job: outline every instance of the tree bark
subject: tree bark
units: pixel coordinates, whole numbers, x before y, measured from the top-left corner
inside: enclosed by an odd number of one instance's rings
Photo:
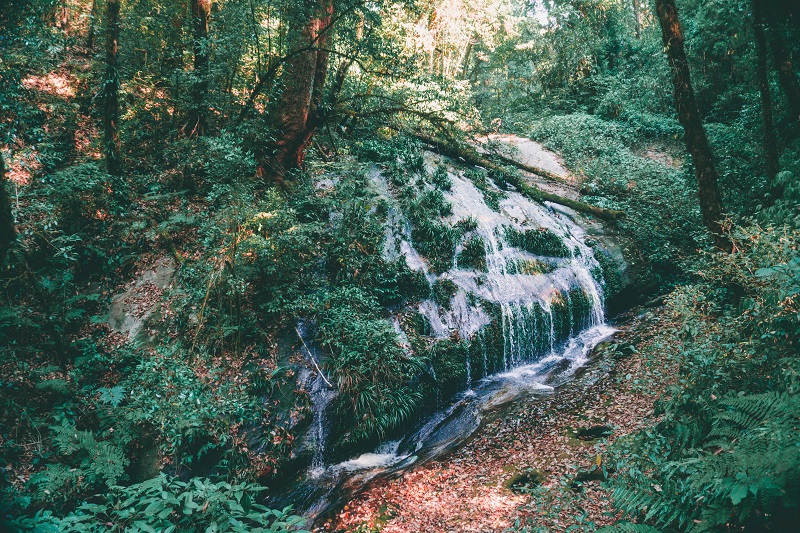
[[[458,63],[456,75],[459,79],[466,79],[469,65],[473,49],[479,38],[477,35],[473,35],[468,41],[465,49]]]
[[[731,251],[732,245],[723,232],[723,208],[718,185],[718,174],[714,165],[711,151],[696,103],[691,83],[689,68],[684,49],[684,37],[674,0],[656,0],[657,13],[662,31],[663,41],[673,76],[676,109],[679,120],[684,129],[684,138],[694,166],[698,184],[698,193],[703,223],[712,234],[715,245],[723,251]]]
[[[284,71],[281,77],[282,89],[276,108],[275,130],[277,134],[272,157],[262,162],[259,169],[261,174],[275,177],[281,184],[287,171],[301,166],[312,137],[321,121],[321,109],[323,90],[328,68],[328,48],[330,41],[330,27],[333,15],[333,4],[331,0],[305,0],[308,17],[300,31],[294,50],[308,49],[292,56],[284,65]]]
[[[5,177],[6,172],[4,160],[0,152],[0,265],[4,261],[10,246],[16,238],[16,231],[11,206],[11,200],[6,185],[7,181]]]
[[[88,55],[92,56],[91,55],[94,44],[95,23],[97,6],[97,0],[92,0],[92,4],[90,12],[89,21],[89,25],[86,43],[86,47],[88,51]]]
[[[634,28],[635,38],[639,40],[641,33],[640,10],[639,0],[632,0],[633,13],[634,21]]]
[[[790,112],[792,113],[792,120],[796,121],[800,121],[800,83],[795,73],[792,61],[790,56],[779,33],[777,19],[773,10],[770,6],[764,6],[764,12],[767,22],[767,27],[771,36],[770,41],[774,64],[779,76],[780,83],[788,100]]]
[[[754,20],[754,33],[757,55],[757,71],[761,102],[763,129],[763,146],[765,161],[765,168],[766,176],[770,184],[771,194],[776,192],[773,182],[779,170],[779,155],[777,139],[773,121],[772,102],[769,84],[767,58],[767,49],[765,31],[765,17],[763,0],[753,0],[752,4]]]
[[[121,166],[120,143],[118,130],[119,104],[118,43],[120,26],[119,17],[120,5],[119,0],[107,0],[107,20],[108,24],[106,39],[106,66],[103,90],[103,100],[104,110],[103,114],[104,130],[103,149],[108,173],[114,175],[120,174]]]
[[[184,127],[184,133],[190,136],[205,134],[207,128],[206,115],[206,106],[208,91],[209,57],[209,47],[208,34],[211,0],[191,0],[193,39],[194,68],[191,89],[191,105],[187,123]]]

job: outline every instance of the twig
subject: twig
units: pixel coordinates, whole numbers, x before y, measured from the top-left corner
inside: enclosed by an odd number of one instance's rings
[[[314,366],[319,374],[331,390],[335,388],[325,376],[317,363],[310,350],[306,344],[298,328],[295,326],[295,330],[305,349]]]

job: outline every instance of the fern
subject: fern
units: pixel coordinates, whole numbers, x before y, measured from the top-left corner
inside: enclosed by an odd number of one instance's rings
[[[68,533],[182,531],[212,531],[236,533],[285,533],[290,532],[303,533],[304,518],[290,514],[291,508],[280,510],[269,509],[254,502],[264,488],[254,484],[233,484],[225,482],[216,482],[203,478],[194,478],[187,482],[163,475],[129,487],[114,487],[111,493],[96,497],[97,503],[85,503],[68,516],[60,518],[48,511],[38,513],[32,518],[19,519],[11,525],[22,531],[59,531]]]
[[[683,340],[671,349],[681,366],[680,381],[670,390],[669,399],[660,403],[657,412],[662,418],[657,426],[628,440],[629,449],[615,443],[619,459],[617,463],[618,477],[611,480],[615,504],[631,518],[660,528],[694,532],[717,531],[735,526],[751,530],[785,530],[800,501],[800,399],[798,383],[796,302],[781,280],[752,275],[765,257],[777,264],[788,264],[796,253],[796,238],[789,239],[791,247],[779,242],[786,237],[778,233],[775,244],[750,238],[762,248],[737,254],[714,259],[703,274],[708,283],[678,290],[669,302],[679,323],[659,333]],[[726,299],[732,279],[747,296],[733,307]]]
[[[597,530],[597,533],[661,533],[658,529],[647,525],[628,522],[622,521],[624,522],[619,522],[611,526],[604,527]]]

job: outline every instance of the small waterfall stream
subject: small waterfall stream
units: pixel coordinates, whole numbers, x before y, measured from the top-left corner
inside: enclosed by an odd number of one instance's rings
[[[314,417],[312,423],[313,424],[312,433],[314,444],[311,468],[311,473],[313,477],[320,474],[324,471],[325,465],[325,451],[328,431],[327,414],[327,409],[331,401],[336,394],[334,390],[330,389],[322,376],[318,374],[310,391],[313,404]]]
[[[473,218],[477,226],[474,232],[484,241],[486,272],[456,266],[440,277],[453,281],[459,288],[449,311],[442,311],[430,300],[423,302],[418,310],[428,319],[436,336],[445,338],[455,331],[463,338],[470,338],[491,320],[486,314],[484,306],[467,304],[466,295],[471,294],[498,306],[503,333],[503,359],[502,370],[506,371],[554,351],[573,335],[584,329],[604,324],[603,288],[591,273],[600,269],[592,250],[584,241],[585,231],[565,214],[533,202],[516,192],[509,192],[501,202],[499,212],[491,209],[484,200],[483,194],[471,181],[452,173],[452,189],[445,194],[452,206],[452,221]],[[546,232],[560,239],[568,252],[566,257],[553,257],[538,255],[516,247],[509,240],[509,231],[520,233],[527,231]],[[406,255],[408,266],[415,269],[417,254]],[[525,273],[530,265],[540,268],[544,272]],[[404,241],[403,249],[414,249],[410,242]]]
[[[438,279],[448,279],[458,287],[447,308],[441,307],[431,299],[421,301],[417,311],[427,319],[432,340],[456,337],[470,341],[477,348],[472,358],[468,350],[464,363],[467,377],[462,392],[407,432],[403,439],[383,443],[376,450],[337,464],[325,464],[325,443],[328,438],[326,412],[334,394],[319,375],[310,387],[314,416],[310,433],[314,454],[308,480],[275,500],[280,505],[290,504],[313,519],[325,514],[377,476],[387,476],[445,453],[466,440],[479,427],[487,413],[521,397],[552,393],[553,388],[570,380],[574,372],[588,361],[591,350],[616,331],[605,323],[603,287],[593,274],[601,270],[590,246],[585,243],[585,231],[565,213],[533,202],[516,192],[507,192],[496,212],[487,205],[481,192],[469,179],[451,173],[453,185],[445,195],[452,206],[451,224],[469,218],[475,221],[473,233],[483,239],[486,270],[460,267],[457,254],[451,270],[437,275],[429,271],[425,259],[414,249],[408,222],[396,208],[389,211],[386,253],[402,255],[410,269],[421,271],[431,285]],[[515,246],[509,236],[529,231],[546,232],[565,245],[558,257],[535,253]],[[389,188],[377,170],[372,177],[380,196],[391,200]],[[410,344],[397,317],[391,318],[400,343],[407,348]],[[493,326],[500,329],[493,344],[486,329]],[[437,376],[431,365],[430,376]]]

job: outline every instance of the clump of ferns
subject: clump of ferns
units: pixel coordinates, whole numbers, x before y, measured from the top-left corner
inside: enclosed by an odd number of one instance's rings
[[[800,432],[800,396],[772,391],[765,393],[729,397],[716,402],[709,429],[689,418],[671,426],[672,431],[649,432],[645,435],[648,449],[637,457],[629,456],[620,463],[624,470],[622,477],[612,481],[614,504],[631,516],[660,528],[699,532],[715,530],[729,523],[761,527],[778,517],[795,511],[800,501],[800,448],[797,444],[797,436]]]

